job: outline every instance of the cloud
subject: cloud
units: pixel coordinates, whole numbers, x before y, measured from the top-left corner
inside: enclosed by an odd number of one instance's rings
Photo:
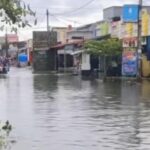
[[[93,22],[100,20],[102,20],[103,13],[103,9],[108,7],[115,6],[120,6],[124,4],[137,4],[139,0],[94,0],[86,6],[81,9],[77,9],[89,2],[91,0],[83,0],[85,1],[77,0],[24,0],[26,4],[30,4],[30,5],[32,9],[33,10],[37,12],[38,24],[36,27],[34,27],[31,29],[20,30],[20,36],[22,32],[25,36],[23,37],[28,37],[29,33],[30,33],[34,30],[42,29],[46,29],[46,9],[48,9],[50,13],[50,22],[49,22],[51,26],[66,26],[70,24],[74,26],[79,26]],[[143,0],[143,4],[146,5],[150,5],[150,1]],[[30,36],[31,38],[31,33]]]
[[[72,24],[72,25],[76,24],[79,25],[84,24],[95,21],[100,20],[102,20],[103,9],[112,6],[120,6],[124,4],[137,4],[138,2],[138,0],[92,0],[94,1],[86,0],[83,1],[79,0],[36,0],[26,0],[26,3],[28,3],[32,6],[30,7],[37,12],[38,22],[39,20],[39,26],[43,24],[43,22],[46,22],[46,9],[49,9],[50,15],[50,23],[52,26],[57,24],[60,25],[64,26],[68,24]],[[89,2],[90,2],[89,5],[86,6],[81,9],[77,9],[79,8],[82,6],[83,6],[88,3]],[[149,2],[145,3],[148,4],[148,3]]]

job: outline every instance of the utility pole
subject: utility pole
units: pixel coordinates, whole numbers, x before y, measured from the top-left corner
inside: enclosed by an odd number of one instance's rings
[[[49,32],[49,10],[47,8],[46,12],[47,20],[47,32]]]
[[[8,57],[8,38],[7,33],[7,29],[6,27],[5,40],[5,47],[6,57]]]
[[[137,45],[138,43],[137,48],[138,61],[137,74],[137,78],[140,79],[141,79],[142,68],[141,64],[142,50],[142,41],[141,43],[142,37],[142,23],[141,19],[142,19],[141,15],[142,11],[142,6],[143,0],[139,0],[139,4],[138,17],[138,40],[136,41],[138,41]]]
[[[47,31],[48,37],[47,35],[48,40],[47,38],[49,48],[50,46],[50,30],[49,26],[50,28],[49,23],[49,10],[47,8],[46,12],[47,20]]]

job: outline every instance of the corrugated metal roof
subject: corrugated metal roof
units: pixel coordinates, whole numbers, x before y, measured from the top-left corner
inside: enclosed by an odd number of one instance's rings
[[[84,40],[74,40],[72,41],[60,44],[58,44],[54,46],[51,47],[51,49],[61,49],[65,47],[65,45],[78,44],[83,44]]]

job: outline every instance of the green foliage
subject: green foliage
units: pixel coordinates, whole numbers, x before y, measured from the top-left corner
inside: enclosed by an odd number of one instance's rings
[[[36,13],[31,10],[29,5],[26,5],[23,1],[19,0],[0,0],[0,19],[1,23],[3,22],[5,24],[10,26],[13,26],[12,28],[14,30],[16,29],[16,26],[15,26],[12,25],[17,25],[17,27],[22,27],[23,28],[27,26],[31,26],[30,25],[27,18],[29,18],[26,16],[30,16],[34,17],[35,21],[35,23],[37,23],[37,19],[35,19]],[[5,25],[1,26],[1,30],[5,27],[3,26]]]
[[[9,133],[11,132],[12,128],[11,123],[10,125],[9,121],[6,121],[6,122],[3,126],[1,122],[0,123],[0,150],[6,149],[11,146],[9,145],[12,143],[14,142],[12,141],[10,141],[8,137],[9,137]]]
[[[122,50],[122,44],[120,40],[111,38],[110,39],[98,41],[94,40],[89,41],[85,42],[84,46],[87,52],[94,55],[105,56],[110,56],[117,55],[121,54]]]

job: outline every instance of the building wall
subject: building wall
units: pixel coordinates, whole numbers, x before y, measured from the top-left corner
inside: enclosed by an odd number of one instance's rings
[[[55,57],[55,54],[54,53],[50,53],[49,51],[49,47],[50,45],[52,46],[56,45],[57,41],[57,33],[55,32],[48,32],[50,33],[43,31],[36,31],[38,32],[33,32],[33,68],[35,72],[38,71],[50,71],[54,69],[55,67],[54,61]],[[46,39],[50,39],[49,41]]]
[[[109,20],[115,17],[121,17],[122,13],[122,7],[110,7],[103,10],[103,19],[105,20]]]
[[[96,23],[91,23],[93,24],[90,24],[83,26],[77,28],[72,30],[73,31],[69,31],[67,34],[67,38],[69,39],[72,39],[72,37],[83,37],[85,39],[90,39],[95,38],[96,34]]]
[[[72,31],[67,33],[67,37],[68,39],[72,39],[74,37],[81,37],[85,39],[89,39],[93,38],[93,32],[91,31]]]
[[[57,42],[62,42],[62,43],[66,42],[67,38],[67,34],[68,28],[54,27],[56,28],[51,29],[56,32],[57,32]]]
[[[5,35],[4,37],[0,37],[0,44],[5,44]]]
[[[82,59],[81,70],[90,70],[91,69],[90,60],[90,55],[85,53],[82,53]]]
[[[110,7],[103,10],[103,20],[110,20],[115,17],[121,17],[122,19],[122,15],[123,7],[113,6],[114,7]],[[150,6],[143,6],[143,9],[146,9],[150,14]]]
[[[33,51],[33,66],[34,72],[43,71],[52,71],[56,70],[56,51],[54,50],[45,50],[47,51],[43,50],[45,51],[41,50],[43,51]]]

